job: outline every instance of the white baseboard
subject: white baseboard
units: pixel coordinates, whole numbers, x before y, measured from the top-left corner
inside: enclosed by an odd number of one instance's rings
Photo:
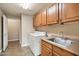
[[[22,47],[29,46],[27,44],[23,44],[21,45]]]
[[[10,41],[16,41],[20,39],[10,39],[12,40],[7,40]]]
[[[3,50],[0,50],[0,54],[2,51]]]

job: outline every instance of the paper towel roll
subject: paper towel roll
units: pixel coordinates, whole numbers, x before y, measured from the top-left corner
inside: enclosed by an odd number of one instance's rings
[[[67,45],[71,45],[72,41],[71,40],[67,40],[66,43]]]

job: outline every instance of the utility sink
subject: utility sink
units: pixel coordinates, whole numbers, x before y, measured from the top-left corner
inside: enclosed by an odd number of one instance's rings
[[[64,46],[70,46],[72,43],[72,41],[68,39],[60,38],[49,38],[51,39],[47,39],[58,44],[60,44]]]

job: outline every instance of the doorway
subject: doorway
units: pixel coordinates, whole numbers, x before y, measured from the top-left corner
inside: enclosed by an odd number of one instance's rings
[[[8,40],[11,41],[19,41],[19,34],[20,30],[19,32],[20,28],[20,19],[14,18],[8,18]]]
[[[19,37],[20,33],[19,35],[20,29],[20,19],[13,18],[9,18],[7,17],[3,14],[1,18],[1,34],[2,32],[1,36],[1,40],[2,38],[1,43],[1,47],[0,45],[2,52],[6,51],[7,47],[9,46],[9,42],[7,41],[19,41]]]

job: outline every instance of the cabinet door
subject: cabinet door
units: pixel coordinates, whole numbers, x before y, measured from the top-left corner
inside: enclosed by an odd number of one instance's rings
[[[42,25],[46,25],[46,13],[47,15],[46,9],[42,11],[42,20],[41,23],[42,21]]]
[[[79,4],[77,3],[65,3],[63,4],[62,5],[62,11],[61,9],[62,13],[62,22],[66,22],[75,20],[79,20]]]
[[[36,27],[36,21],[37,23],[36,19],[36,16],[34,16],[33,21],[33,26]]]
[[[38,21],[38,15],[36,15],[34,19],[34,25],[35,27],[39,26]]]
[[[53,55],[58,56],[74,56],[76,55],[63,49],[53,45]]]
[[[64,51],[64,56],[77,56],[77,55],[69,52],[65,50]]]
[[[53,52],[53,56],[61,56],[59,54],[54,51]]]
[[[52,50],[50,49],[44,45],[42,45],[41,48],[41,56],[52,56]]]
[[[53,45],[53,53],[57,53],[56,54],[61,56],[64,55],[64,50],[58,47]]]
[[[52,24],[57,23],[58,19],[58,4],[55,4],[51,6],[47,9],[47,24]]]
[[[34,20],[34,26],[36,27],[41,26],[41,13],[37,13],[39,14],[35,15]]]
[[[52,49],[52,45],[47,42],[42,40],[41,42],[43,46],[44,45],[50,49]]]
[[[37,16],[37,26],[41,26],[41,14],[40,12]]]

